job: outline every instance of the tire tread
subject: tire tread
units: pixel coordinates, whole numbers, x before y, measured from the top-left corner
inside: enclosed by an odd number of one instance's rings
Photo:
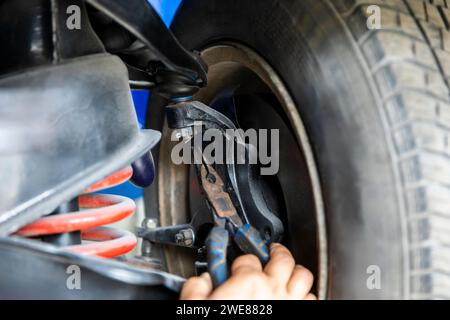
[[[450,299],[450,90],[449,86],[450,70],[450,0],[339,0],[330,2],[341,16],[358,45],[366,61],[378,90],[389,124],[391,137],[396,151],[396,160],[400,170],[407,214],[409,253],[409,297],[421,299]],[[381,10],[382,26],[380,30],[371,30],[367,28],[367,7],[371,5],[378,5]]]

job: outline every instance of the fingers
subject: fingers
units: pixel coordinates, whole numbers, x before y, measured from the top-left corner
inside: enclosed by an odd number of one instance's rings
[[[183,287],[180,297],[183,300],[218,299],[293,299],[316,300],[316,298],[313,294],[309,293],[313,284],[313,277],[312,273],[302,266],[296,265],[293,257],[290,253],[287,248],[279,244],[275,244],[271,246],[270,259],[264,269],[259,259],[253,255],[245,255],[237,258],[231,266],[231,276],[228,280],[213,291],[213,287],[210,275],[206,273],[199,277],[195,277],[188,280]]]
[[[270,289],[265,288],[265,284],[268,280],[262,271],[263,269],[260,261],[255,255],[244,255],[235,259],[231,267],[231,276],[229,280],[215,290],[210,297],[212,299],[254,299],[258,298],[261,299],[265,297],[264,293],[270,293]]]
[[[311,290],[314,281],[313,274],[309,270],[302,266],[296,265],[287,285],[287,291],[289,295],[292,299],[303,299],[308,296],[308,295]]]
[[[260,261],[256,256],[252,255],[244,255],[239,257],[234,261],[232,265],[231,270],[232,275],[238,275],[242,273],[258,272],[262,272],[262,265]]]
[[[285,285],[289,280],[295,266],[295,261],[293,257],[287,248],[280,244],[275,244],[275,243],[271,245],[270,252],[270,259],[266,266],[265,265],[264,271],[269,277],[281,285]]]
[[[251,300],[256,299],[257,295],[256,288],[261,288],[261,283],[258,279],[258,273],[249,273],[247,274],[233,275],[230,279],[220,286],[211,294],[210,299],[215,300],[227,300],[231,299],[236,300]]]
[[[311,293],[307,295],[303,300],[311,300],[309,301],[315,300],[313,301],[317,300],[317,297],[313,294]]]
[[[221,299],[250,300],[257,299],[259,300],[272,298],[272,287],[267,276],[262,271],[262,267],[259,267],[260,271],[253,270],[248,266],[244,264],[242,267],[237,268],[229,279],[225,283],[220,286],[211,294],[210,299]],[[249,259],[244,259],[244,262],[249,262]]]
[[[180,300],[202,300],[207,299],[211,292],[212,292],[213,288],[212,282],[209,273],[205,273],[198,277],[193,277],[188,280],[183,286],[180,296]]]

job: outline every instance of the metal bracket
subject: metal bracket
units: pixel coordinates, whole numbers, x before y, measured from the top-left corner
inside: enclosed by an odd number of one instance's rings
[[[201,87],[205,86],[207,81],[207,67],[202,61],[199,55],[187,51],[178,41],[153,8],[147,1],[139,0],[84,0],[105,14],[131,34],[139,42],[134,42],[128,47],[116,52],[127,64],[151,76],[154,83],[159,86],[158,91],[170,97],[176,97],[192,95]]]
[[[281,220],[270,209],[266,204],[256,182],[258,178],[258,172],[252,164],[237,165],[233,154],[226,154],[225,164],[216,166],[222,166],[227,175],[228,183],[232,186],[228,190],[241,217],[244,224],[249,223],[262,233],[267,235],[267,239],[271,242],[276,242],[280,241],[284,230]],[[226,130],[231,129],[236,130],[235,136],[238,143],[245,144],[245,140],[233,122],[221,113],[196,100],[190,102],[184,102],[172,105],[166,107],[166,113],[168,125],[171,129],[181,129],[195,126],[197,121],[201,121],[202,125],[207,129],[212,128],[220,130],[226,137]]]
[[[148,228],[137,228],[137,235],[140,237],[153,243],[162,244],[175,245],[185,247],[194,247],[195,240],[195,234],[194,230],[191,225],[187,224],[183,225],[179,225],[166,227]]]

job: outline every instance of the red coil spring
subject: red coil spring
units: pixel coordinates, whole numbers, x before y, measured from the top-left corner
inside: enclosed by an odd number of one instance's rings
[[[110,258],[119,256],[127,253],[136,247],[137,240],[134,234],[130,232],[101,226],[116,222],[131,216],[134,212],[136,207],[134,201],[128,198],[114,195],[94,194],[85,194],[114,186],[129,180],[133,172],[131,167],[128,167],[91,186],[79,198],[79,207],[86,210],[44,217],[24,227],[15,233],[17,235],[27,237],[33,237],[77,231],[81,231],[81,236],[82,240],[95,241],[91,243],[69,246],[66,249],[80,254]]]

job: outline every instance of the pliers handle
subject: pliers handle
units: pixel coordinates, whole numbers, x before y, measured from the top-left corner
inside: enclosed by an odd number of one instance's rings
[[[206,241],[206,255],[208,266],[208,271],[212,279],[214,289],[220,285],[225,282],[228,277],[227,256],[227,249],[229,241],[229,233],[226,229],[217,226],[212,228]]]
[[[206,242],[207,253],[208,271],[210,274],[215,288],[222,284],[228,278],[227,249],[229,243],[230,237],[228,230],[219,226],[217,226],[212,228]],[[263,264],[267,263],[269,256],[269,252],[267,244],[261,237],[258,231],[248,224],[245,224],[235,232],[233,240],[244,253],[253,254],[257,256]]]
[[[248,224],[244,224],[241,218],[238,214],[229,194],[225,190],[223,181],[220,176],[211,165],[204,164],[200,168],[200,172],[202,187],[206,194],[211,207],[216,226],[212,228],[206,242],[208,269],[213,281],[214,286],[216,287],[223,283],[228,277],[227,256],[227,248],[230,241],[230,232],[232,232],[232,239],[244,253],[254,254],[260,259],[262,263],[266,263],[269,257],[268,248],[266,243],[262,238],[259,232]]]

